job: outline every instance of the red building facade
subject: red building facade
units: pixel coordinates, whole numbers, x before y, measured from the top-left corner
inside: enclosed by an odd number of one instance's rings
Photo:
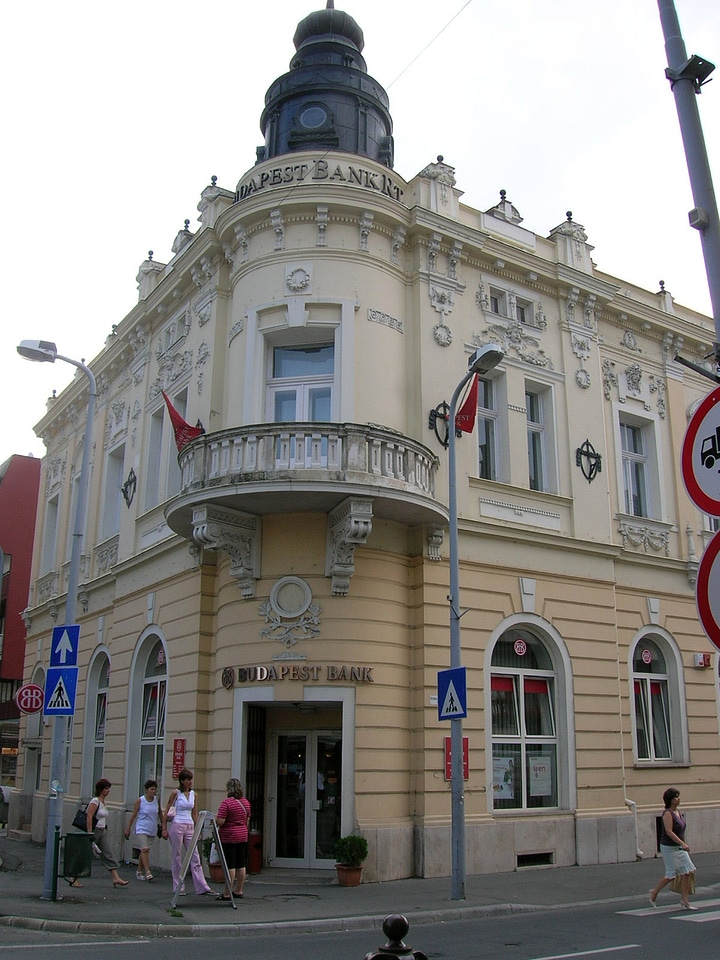
[[[1,753],[0,783],[14,786],[19,726],[19,712],[14,699],[16,691],[22,682],[26,634],[22,613],[27,606],[41,467],[41,460],[30,457],[14,455],[0,467],[0,550],[2,554],[2,591],[0,595],[0,736]]]

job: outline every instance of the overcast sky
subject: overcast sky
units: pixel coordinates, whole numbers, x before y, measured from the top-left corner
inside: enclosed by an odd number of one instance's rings
[[[0,161],[6,227],[2,242],[4,288],[0,342],[0,464],[13,453],[44,455],[32,428],[45,412],[46,397],[68,385],[74,372],[66,363],[30,364],[15,353],[20,339],[54,339],[61,354],[88,361],[99,353],[109,332],[137,302],[136,271],[150,248],[163,263],[186,217],[196,231],[198,196],[214,175],[229,190],[254,163],[265,91],[289,67],[296,24],[325,0],[268,0],[255,4],[224,0],[128,0],[116,5],[86,0],[31,0],[2,6],[3,150]],[[667,62],[656,0],[413,0],[335,0],[364,29],[367,69],[388,91],[394,126],[396,172],[409,180],[440,153],[454,167],[464,202],[483,210],[495,204],[504,188],[531,231],[546,235],[570,211],[585,228],[599,269],[655,290],[662,279],[677,301],[709,314],[710,306],[699,235],[687,225],[687,212],[693,205],[674,101],[664,72]],[[687,50],[720,64],[720,1],[675,0]],[[699,99],[708,154],[720,194],[720,68]]]

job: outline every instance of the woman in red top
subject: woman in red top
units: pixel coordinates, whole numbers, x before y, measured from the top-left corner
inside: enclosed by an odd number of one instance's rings
[[[249,801],[244,798],[241,782],[236,777],[227,781],[227,797],[220,805],[216,817],[222,847],[232,885],[233,896],[242,898],[248,860],[248,825],[251,809]],[[230,893],[226,883],[225,891],[216,898],[220,900],[231,900]]]

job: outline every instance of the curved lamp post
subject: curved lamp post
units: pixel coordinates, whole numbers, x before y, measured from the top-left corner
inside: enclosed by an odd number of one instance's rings
[[[499,345],[491,343],[479,348],[469,359],[467,372],[457,386],[451,400],[449,413],[448,454],[448,466],[450,593],[448,597],[450,605],[450,641],[451,669],[459,669],[461,665],[461,654],[459,586],[458,525],[456,465],[456,432],[455,423],[458,400],[464,388],[475,374],[484,374],[495,367],[504,358],[504,352]],[[452,862],[452,899],[465,899],[466,866],[462,732],[462,718],[450,719],[451,730]]]
[[[84,363],[59,354],[55,343],[44,341],[22,341],[17,348],[18,353],[26,359],[38,362],[53,362],[58,358],[82,370],[89,380],[89,391],[85,433],[73,526],[73,536],[65,610],[65,625],[72,625],[75,620],[83,535],[86,513],[89,482],[89,468],[95,404],[97,392],[96,381],[92,372]],[[63,798],[65,790],[66,769],[65,758],[68,724],[66,716],[53,716],[50,772],[49,779],[50,787],[48,807],[45,866],[42,899],[53,899],[56,880],[54,876],[54,848],[56,827],[62,829]]]

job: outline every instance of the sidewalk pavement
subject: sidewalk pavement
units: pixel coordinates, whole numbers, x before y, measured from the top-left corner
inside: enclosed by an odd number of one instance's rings
[[[363,884],[354,888],[339,887],[334,871],[301,871],[269,868],[247,878],[243,900],[237,900],[237,909],[210,896],[194,895],[190,875],[186,879],[187,896],[179,897],[176,911],[171,913],[172,882],[168,871],[157,871],[154,882],[136,881],[134,864],[121,865],[119,874],[130,882],[127,887],[113,888],[107,870],[94,858],[91,877],[83,879],[83,888],[73,888],[59,878],[57,902],[42,900],[45,846],[0,836],[0,924],[52,932],[133,937],[229,937],[242,932],[267,933],[372,929],[378,944],[383,940],[382,921],[390,914],[405,914],[410,924],[410,941],[414,924],[545,910],[593,902],[622,903],[627,910],[647,905],[647,892],[663,875],[662,859],[654,857],[632,863],[584,866],[529,868],[510,873],[467,877],[465,900],[451,900],[451,878],[413,879]],[[697,899],[720,894],[720,853],[692,854],[698,870]],[[679,896],[663,891],[658,898],[659,905],[678,903]]]

